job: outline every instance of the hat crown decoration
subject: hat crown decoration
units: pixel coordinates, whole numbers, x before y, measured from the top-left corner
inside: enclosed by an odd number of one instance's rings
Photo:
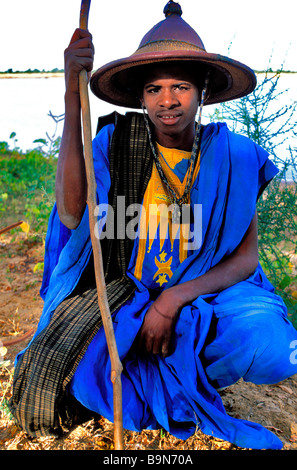
[[[166,18],[170,15],[172,14],[176,14],[180,16],[182,15],[182,10],[180,4],[175,2],[172,0],[170,0],[165,6],[163,12],[164,13]]]
[[[168,47],[168,43],[171,42],[176,47],[178,43],[183,44],[189,44],[192,48],[196,48],[202,51],[206,51],[204,45],[201,39],[194,29],[186,22],[181,18],[182,12],[180,5],[170,0],[164,8],[165,19],[158,23],[145,34],[140,43],[138,48],[135,53],[143,52],[143,49],[151,49],[153,44],[156,44],[159,50],[162,43]]]

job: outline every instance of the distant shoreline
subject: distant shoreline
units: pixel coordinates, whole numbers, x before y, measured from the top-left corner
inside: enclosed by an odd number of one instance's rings
[[[4,72],[0,72],[0,79],[16,79],[20,78],[23,79],[38,78],[59,78],[64,77],[64,71],[58,72],[14,72],[10,73]],[[261,75],[266,74],[269,76],[274,75],[278,72],[276,71],[255,71],[256,76],[257,75]],[[281,74],[289,74],[289,75],[293,74],[297,74],[297,71],[282,71]]]
[[[59,78],[64,77],[64,72],[31,72],[33,73],[27,72],[23,72],[5,73],[1,73],[0,71],[0,79],[7,79],[30,78]]]

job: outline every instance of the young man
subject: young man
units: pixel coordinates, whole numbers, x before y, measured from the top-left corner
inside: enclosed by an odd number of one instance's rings
[[[233,419],[226,414],[217,390],[235,383],[240,378],[257,383],[275,383],[297,372],[296,361],[292,360],[292,345],[296,344],[297,332],[287,320],[285,306],[267,279],[258,262],[256,200],[277,171],[265,151],[247,139],[231,133],[224,124],[201,125],[194,120],[201,105],[241,97],[252,91],[256,84],[253,72],[242,64],[214,54],[206,53],[200,38],[182,18],[179,5],[170,1],[165,8],[166,19],[146,34],[136,52],[130,56],[102,67],[91,77],[91,88],[97,96],[117,105],[143,109],[143,113],[129,113],[125,116],[116,115],[99,120],[98,133],[94,140],[94,163],[97,185],[99,224],[107,288],[119,353],[124,369],[122,374],[124,427],[133,430],[164,428],[184,440],[198,427],[204,432],[230,441],[239,446],[257,448],[281,448],[281,442],[274,434],[254,423]],[[81,132],[78,76],[81,69],[92,70],[94,53],[91,36],[87,31],[76,30],[65,53],[65,121],[58,163],[56,186],[57,201],[50,219],[46,247],[44,279],[41,292],[45,301],[44,310],[36,334],[28,348],[17,359],[13,397],[10,406],[21,426],[32,435],[56,434],[83,409],[113,419],[112,391],[109,357],[97,302],[86,202],[86,183]]]

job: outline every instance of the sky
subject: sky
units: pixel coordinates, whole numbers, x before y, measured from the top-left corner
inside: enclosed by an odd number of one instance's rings
[[[284,63],[284,69],[297,71],[297,47],[296,20],[294,0],[250,0],[246,3],[235,0],[180,0],[184,18],[200,35],[207,51],[229,56],[257,70],[263,70],[270,66],[275,69],[280,68]],[[0,49],[0,71],[11,69],[15,70],[63,68],[63,55],[74,30],[79,24],[80,0],[0,0],[1,8]],[[95,69],[113,60],[128,56],[136,50],[144,34],[153,26],[164,18],[163,9],[167,0],[92,0],[89,18],[89,29],[92,34],[96,52],[94,65]]]

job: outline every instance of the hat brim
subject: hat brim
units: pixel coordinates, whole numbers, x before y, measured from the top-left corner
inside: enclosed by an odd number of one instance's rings
[[[172,50],[174,51],[160,52],[148,52],[140,54],[136,54],[129,57],[111,62],[101,67],[92,75],[90,83],[91,90],[98,98],[115,105],[130,108],[137,109],[141,108],[139,99],[135,93],[135,89],[131,88],[127,75],[133,75],[138,69],[136,68],[153,64],[176,61],[181,62],[190,62],[194,66],[211,69],[210,94],[204,105],[214,104],[236,99],[247,95],[253,91],[257,83],[255,73],[247,66],[239,62],[218,54],[214,54],[201,51],[190,50],[186,51]]]

